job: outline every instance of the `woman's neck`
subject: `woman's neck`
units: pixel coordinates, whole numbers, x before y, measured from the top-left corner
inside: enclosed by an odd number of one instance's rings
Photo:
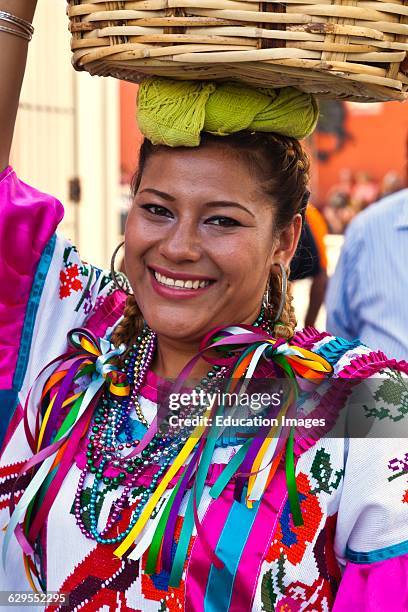
[[[160,336],[157,340],[157,347],[152,366],[153,371],[161,378],[176,379],[184,368],[199,351],[199,343],[185,343],[166,338]],[[211,367],[203,359],[199,359],[188,376],[189,379],[201,378],[207,374]]]

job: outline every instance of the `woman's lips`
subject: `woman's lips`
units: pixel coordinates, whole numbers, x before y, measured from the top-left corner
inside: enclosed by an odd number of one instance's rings
[[[210,281],[216,281],[213,277],[206,276],[201,274],[197,274],[182,272],[174,272],[170,270],[167,270],[158,266],[148,266],[150,271],[159,275],[176,280],[189,281],[187,280]]]
[[[153,269],[149,268],[150,273],[154,290],[162,297],[173,299],[182,299],[189,298],[200,295],[211,287],[216,282],[212,279],[201,276],[189,275],[185,273],[178,273],[170,276],[170,273],[165,274],[160,272],[158,268]]]

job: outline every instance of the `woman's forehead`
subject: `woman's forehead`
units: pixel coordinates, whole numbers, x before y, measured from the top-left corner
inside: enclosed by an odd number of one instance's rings
[[[139,193],[146,189],[154,188],[177,197],[186,194],[193,194],[214,198],[234,197],[238,200],[252,198],[259,199],[261,188],[259,180],[250,170],[249,164],[228,147],[219,147],[207,146],[202,148],[182,149],[176,149],[160,148],[151,155],[146,162],[142,175],[139,189]]]

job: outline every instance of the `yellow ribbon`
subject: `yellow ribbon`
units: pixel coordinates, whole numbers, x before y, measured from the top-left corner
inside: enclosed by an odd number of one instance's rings
[[[155,507],[168,486],[170,482],[184,464],[186,460],[193,450],[206,428],[202,425],[196,427],[188,439],[161,481],[143,510],[137,522],[127,536],[113,553],[118,557],[122,557],[136,540],[140,534],[150,517]],[[212,410],[207,410],[204,416],[204,423],[209,416]]]

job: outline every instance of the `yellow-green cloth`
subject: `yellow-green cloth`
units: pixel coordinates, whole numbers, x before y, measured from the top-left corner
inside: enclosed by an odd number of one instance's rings
[[[181,81],[151,77],[141,83],[138,96],[138,122],[140,130],[154,144],[162,144],[172,147],[184,146],[189,147],[199,146],[201,131],[208,132],[221,136],[244,130],[260,132],[273,132],[299,139],[304,138],[312,133],[317,123],[319,111],[315,97],[290,87],[280,89],[264,88],[253,88],[237,82]]]

